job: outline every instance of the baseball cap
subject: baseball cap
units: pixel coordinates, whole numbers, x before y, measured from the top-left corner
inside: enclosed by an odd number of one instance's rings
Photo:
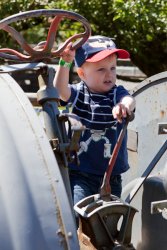
[[[112,39],[104,36],[92,36],[87,40],[88,41],[81,46],[81,47],[76,50],[75,60],[75,64],[77,67],[81,67],[84,62],[97,62],[101,60],[114,53],[117,53],[118,57],[118,58],[125,59],[129,58],[130,56],[127,50],[121,49],[116,48],[116,46]]]

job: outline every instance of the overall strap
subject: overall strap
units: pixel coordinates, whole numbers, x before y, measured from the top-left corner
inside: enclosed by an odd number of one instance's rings
[[[80,91],[81,87],[81,84],[83,84],[81,81],[79,85],[78,83],[76,86],[76,95],[74,100],[71,105],[72,109],[73,109],[76,104],[76,102],[77,102]]]
[[[117,104],[116,97],[117,88],[114,88],[114,92],[113,93],[114,95],[113,100],[114,106]]]

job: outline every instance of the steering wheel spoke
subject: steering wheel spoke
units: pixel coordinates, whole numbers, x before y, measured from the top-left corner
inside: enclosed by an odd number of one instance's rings
[[[47,39],[46,44],[44,48],[44,51],[48,51],[50,52],[53,47],[56,35],[56,34],[58,27],[59,24],[62,19],[62,17],[56,16],[52,22],[50,26]]]
[[[19,60],[26,61],[31,57],[26,55],[25,55],[15,50],[8,48],[2,48],[4,49],[0,49],[0,57],[11,60]]]
[[[76,13],[69,11],[54,9],[52,10],[36,10],[24,12],[17,14],[11,16],[0,21],[0,29],[2,29],[9,33],[13,39],[15,39],[22,49],[23,51],[22,53],[16,50],[8,48],[4,48],[0,49],[0,57],[5,58],[11,60],[28,61],[26,62],[36,61],[40,61],[51,60],[55,57],[59,57],[67,45],[71,42],[73,42],[72,47],[73,49],[77,49],[79,47],[87,40],[90,35],[91,31],[90,26],[87,20],[82,16]],[[53,17],[48,33],[46,41],[40,42],[32,48],[25,40],[21,34],[8,24],[33,17],[38,17],[40,16]],[[70,37],[56,50],[53,49],[56,38],[57,33],[60,22],[65,18],[73,20],[80,22],[84,28],[84,33],[76,34]]]
[[[52,55],[55,57],[59,56],[70,42],[72,42],[77,39],[81,38],[78,42],[77,40],[77,44],[75,41],[72,45],[72,49],[76,49],[82,45],[82,41],[83,33],[79,33],[81,34],[76,34],[67,39],[64,43],[60,46],[59,47],[57,50],[52,52]]]
[[[22,48],[23,49],[29,54],[31,55],[33,54],[33,50],[27,43],[21,34],[14,29],[14,28],[7,25],[7,27],[6,25],[3,29],[11,35],[11,37],[15,39]]]

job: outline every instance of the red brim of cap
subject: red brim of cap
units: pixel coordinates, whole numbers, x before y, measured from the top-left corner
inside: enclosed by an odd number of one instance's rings
[[[123,59],[128,59],[130,57],[130,53],[129,55],[128,51],[121,49],[105,49],[107,50],[103,50],[97,53],[91,57],[86,60],[86,62],[96,62],[100,61],[104,59],[110,55],[115,54],[113,53],[117,53],[118,57],[118,58]]]

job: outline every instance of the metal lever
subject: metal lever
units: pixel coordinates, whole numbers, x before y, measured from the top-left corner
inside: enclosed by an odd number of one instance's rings
[[[115,146],[111,157],[106,171],[104,175],[103,181],[102,185],[100,189],[100,197],[105,200],[108,201],[111,199],[110,193],[111,195],[110,179],[113,168],[117,158],[118,153],[122,143],[127,127],[129,122],[133,120],[134,118],[134,113],[130,114],[132,115],[127,116],[126,121],[125,119],[125,124],[124,124],[122,129],[119,135],[117,142]]]

